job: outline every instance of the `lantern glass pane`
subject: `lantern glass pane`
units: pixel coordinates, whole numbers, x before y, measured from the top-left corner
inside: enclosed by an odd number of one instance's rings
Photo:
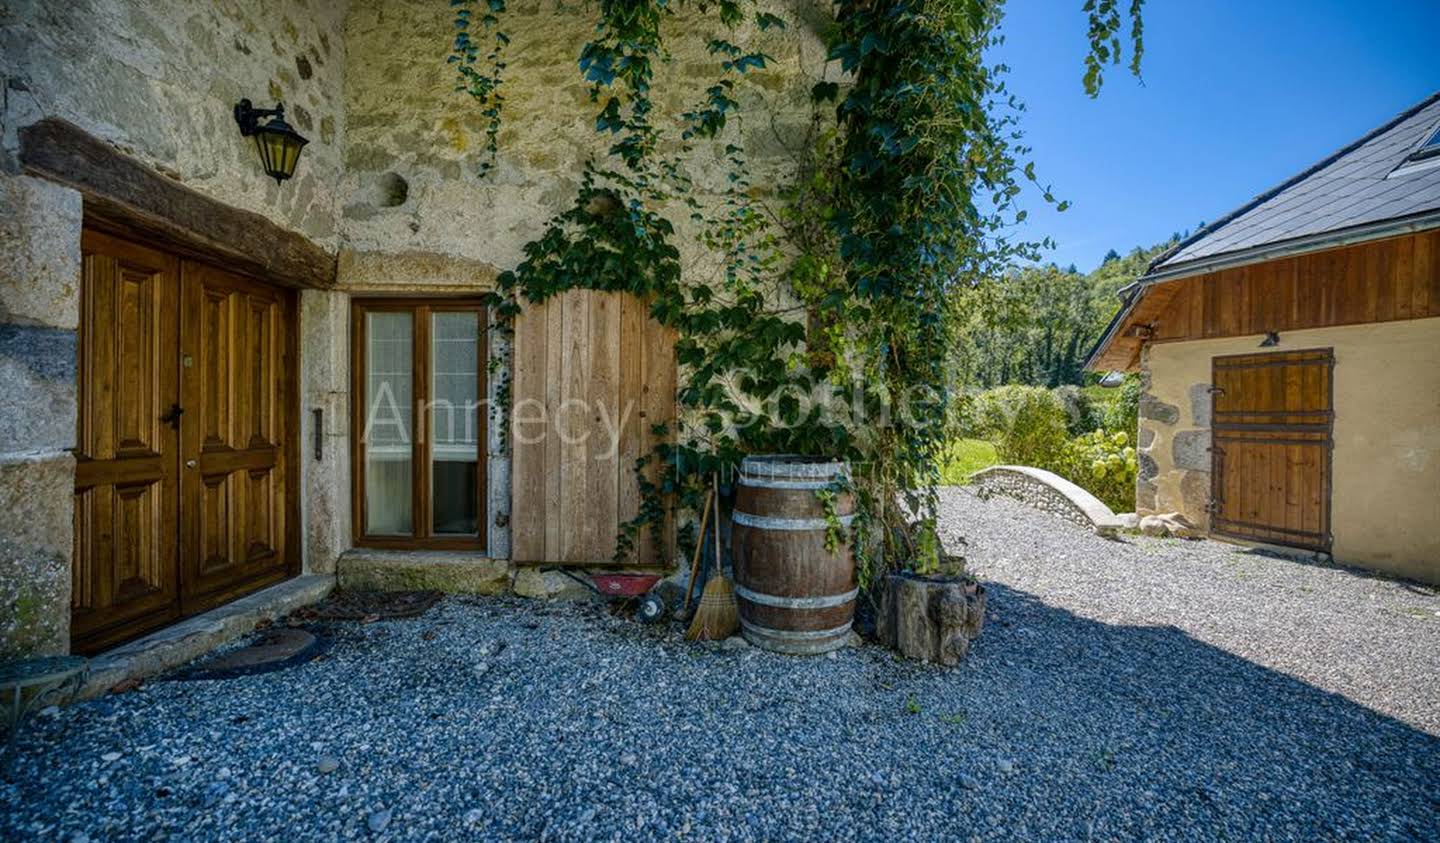
[[[293,175],[296,169],[303,144],[299,139],[293,136],[286,137],[286,146],[285,173],[289,176]]]
[[[288,178],[294,173],[304,141],[290,133],[266,131],[262,128],[257,137],[264,169],[269,176],[280,178]]]

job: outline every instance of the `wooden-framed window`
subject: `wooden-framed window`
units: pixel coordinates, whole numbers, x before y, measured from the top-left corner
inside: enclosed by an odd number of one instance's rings
[[[352,497],[356,544],[374,547],[484,549],[486,536],[487,309],[474,299],[356,299],[352,306]]]

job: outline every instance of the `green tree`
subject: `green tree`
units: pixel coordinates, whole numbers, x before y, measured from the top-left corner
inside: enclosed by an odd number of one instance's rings
[[[1122,258],[1115,252],[1087,276],[1051,264],[1008,269],[956,301],[957,316],[966,341],[956,343],[951,355],[956,380],[963,385],[982,388],[1014,383],[1051,387],[1085,384],[1084,361],[1119,306],[1118,290],[1143,275],[1151,259],[1173,243],[1168,242],[1147,248],[1136,248]]]

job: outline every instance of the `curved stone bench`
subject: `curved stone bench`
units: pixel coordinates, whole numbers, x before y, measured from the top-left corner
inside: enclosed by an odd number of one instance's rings
[[[1083,488],[1049,471],[1026,466],[999,465],[983,469],[971,475],[970,481],[979,497],[986,499],[996,494],[1003,494],[1017,499],[1040,510],[1054,514],[1090,529],[1103,536],[1114,536],[1123,525],[1111,509]]]

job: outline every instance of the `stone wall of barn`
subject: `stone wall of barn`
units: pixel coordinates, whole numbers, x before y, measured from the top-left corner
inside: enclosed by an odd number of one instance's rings
[[[1156,372],[1151,356],[1155,346],[1146,346],[1141,353],[1141,392],[1138,409],[1136,512],[1141,515],[1179,512],[1200,529],[1207,530],[1209,523],[1211,412],[1210,372],[1208,366],[1203,373],[1186,368],[1185,375],[1166,366]]]
[[[1440,444],[1440,318],[1432,318],[1283,332],[1278,350],[1328,348],[1334,352],[1333,387],[1334,414],[1330,512],[1335,560],[1427,582],[1440,583]],[[1206,530],[1209,524],[1211,417],[1210,391],[1213,359],[1218,356],[1256,353],[1263,334],[1244,337],[1149,344],[1142,355],[1143,392],[1140,404],[1140,469],[1137,487],[1140,514],[1179,512]]]

